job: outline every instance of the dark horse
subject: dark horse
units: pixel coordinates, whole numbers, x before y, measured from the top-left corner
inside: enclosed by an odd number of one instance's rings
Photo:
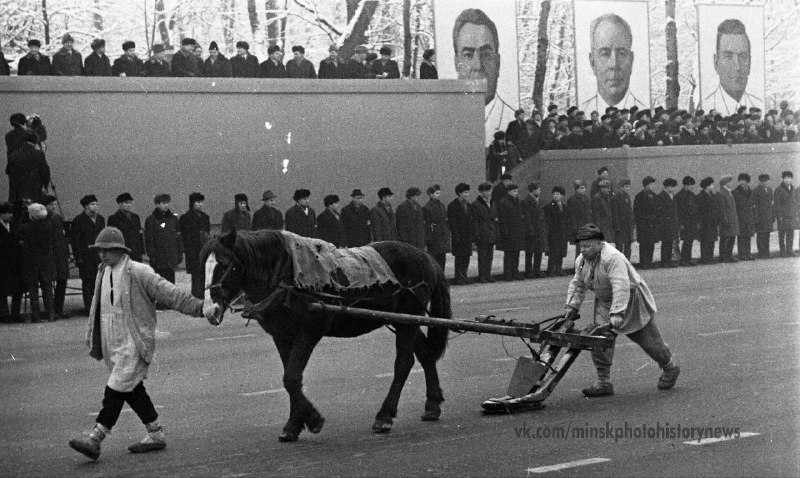
[[[371,244],[392,270],[401,286],[384,286],[343,294],[325,290],[321,295],[294,287],[292,258],[286,247],[283,233],[278,230],[234,233],[210,238],[200,256],[206,265],[206,307],[226,309],[235,296],[243,292],[249,301],[260,306],[252,308],[250,314],[273,339],[284,367],[283,384],[290,397],[290,412],[279,441],[296,441],[304,426],[313,433],[319,433],[325,420],[303,393],[303,374],[314,348],[323,337],[356,337],[383,327],[379,322],[345,317],[338,314],[311,314],[308,309],[309,302],[318,301],[356,306],[369,309],[446,318],[451,318],[449,289],[441,269],[427,253],[407,244],[390,241]],[[389,432],[396,416],[399,399],[416,357],[423,367],[426,383],[426,399],[422,420],[437,420],[441,412],[440,405],[444,400],[440,387],[436,364],[446,350],[447,329],[429,328],[427,338],[418,326],[395,325],[396,353],[393,379],[389,392],[376,416],[372,431],[378,433]]]

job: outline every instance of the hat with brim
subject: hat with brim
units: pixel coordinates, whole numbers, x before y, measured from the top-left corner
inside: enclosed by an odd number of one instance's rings
[[[107,226],[98,235],[94,244],[89,246],[90,249],[102,249],[106,250],[117,249],[123,250],[128,253],[130,253],[130,249],[125,246],[123,233],[120,230],[111,226]]]
[[[593,239],[604,240],[604,235],[602,231],[593,223],[589,223],[581,227],[578,231],[575,238],[575,242],[578,243],[585,240]]]
[[[262,196],[262,201],[266,201],[278,197],[270,190],[268,190],[264,192]]]

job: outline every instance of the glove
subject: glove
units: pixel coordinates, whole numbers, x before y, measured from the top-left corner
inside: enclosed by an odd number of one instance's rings
[[[570,321],[573,321],[577,319],[578,311],[578,310],[568,305],[565,309],[564,318]]]
[[[612,327],[612,328],[617,329],[622,325],[624,318],[621,314],[615,314],[610,316],[610,323]]]

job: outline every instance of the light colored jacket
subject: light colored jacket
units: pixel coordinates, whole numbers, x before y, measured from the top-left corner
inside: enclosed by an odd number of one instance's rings
[[[609,325],[611,315],[620,314],[624,317],[622,325],[614,331],[621,334],[629,334],[639,330],[648,324],[657,310],[651,291],[624,255],[608,243],[603,241],[599,259],[592,262],[584,261],[583,255],[579,255],[575,263],[575,274],[569,285],[566,305],[579,309],[588,289],[595,292],[595,303],[594,320],[596,325]]]
[[[182,290],[155,273],[150,266],[132,260],[125,254],[122,277],[114,286],[114,291],[121,294],[123,315],[135,343],[137,351],[145,362],[151,363],[155,348],[156,302],[193,317],[202,317],[203,301],[192,296],[189,292]],[[100,292],[106,267],[101,263],[97,276],[94,296],[90,310],[86,342],[90,349],[90,356],[98,360],[103,359],[100,337],[99,319],[100,315]]]

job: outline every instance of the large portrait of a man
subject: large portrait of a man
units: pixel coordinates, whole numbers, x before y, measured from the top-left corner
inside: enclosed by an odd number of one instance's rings
[[[698,27],[700,35],[700,75],[701,107],[707,110],[715,109],[722,115],[732,115],[742,106],[764,108],[763,15],[763,7],[756,5],[698,5]]]
[[[586,112],[596,111],[602,114],[607,107],[628,108],[635,106],[648,109],[650,101],[649,72],[649,53],[646,2],[626,1],[597,1],[575,0],[575,33],[576,67],[578,106]]]
[[[437,66],[440,78],[486,81],[485,106],[486,145],[491,142],[494,132],[505,128],[508,123],[514,119],[514,112],[519,106],[519,87],[517,53],[516,0],[436,0],[433,4],[436,41]]]

